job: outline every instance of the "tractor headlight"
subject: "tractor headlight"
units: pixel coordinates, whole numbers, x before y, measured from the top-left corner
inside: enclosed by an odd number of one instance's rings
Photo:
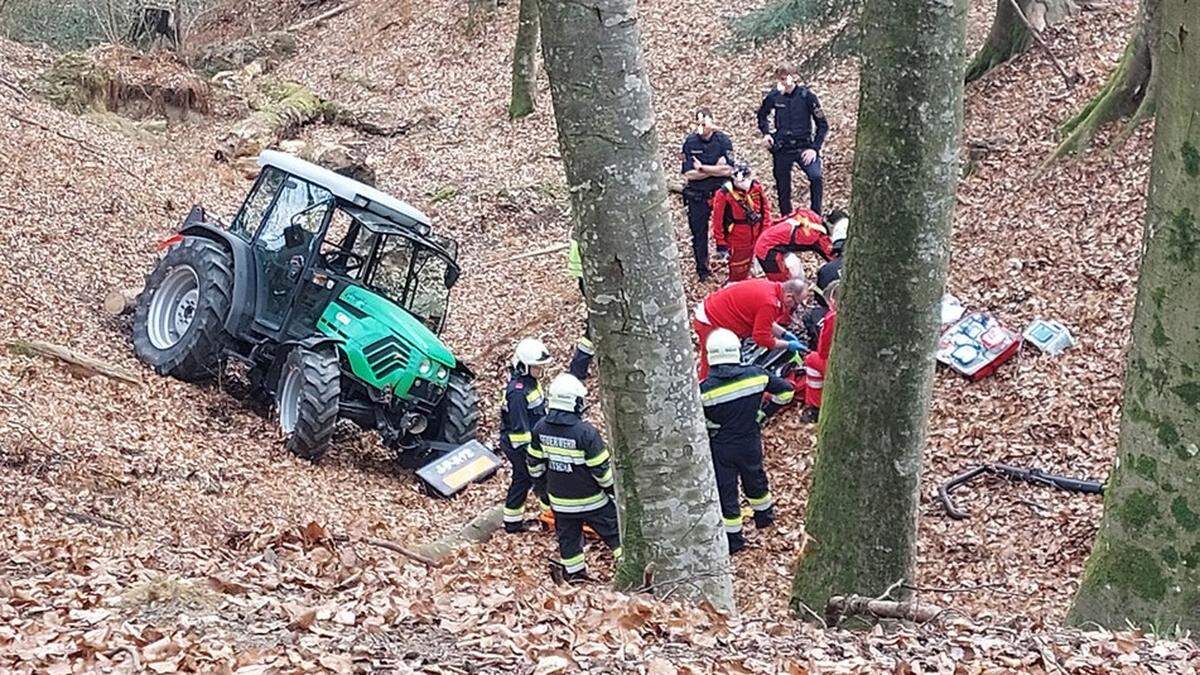
[[[448,372],[446,368],[443,367],[438,370],[437,377],[439,381],[445,380],[448,376]]]
[[[423,358],[420,364],[419,369],[419,373],[427,376],[431,372],[433,367],[431,363],[428,359]]]

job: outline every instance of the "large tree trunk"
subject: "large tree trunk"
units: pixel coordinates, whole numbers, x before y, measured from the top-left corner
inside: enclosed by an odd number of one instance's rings
[[[1160,0],[1141,0],[1131,37],[1124,53],[1115,70],[1099,93],[1078,113],[1059,129],[1064,138],[1050,159],[1057,159],[1087,147],[1101,127],[1107,123],[1130,117],[1124,129],[1112,143],[1114,148],[1122,144],[1140,123],[1154,114],[1155,96],[1155,75],[1154,56],[1159,33],[1157,29]]]
[[[536,55],[538,50],[539,38],[538,0],[520,0],[519,13],[519,24],[513,52],[512,87],[509,109],[510,119],[518,119],[526,116],[533,112],[536,93]]]
[[[699,396],[689,324],[673,230],[665,204],[667,198],[649,81],[642,62],[637,9],[634,0],[541,0],[543,50],[583,264],[587,301],[594,330],[603,406],[615,462],[624,558],[617,571],[617,587],[634,588],[649,582],[658,593],[709,600],[719,608],[732,609],[732,589],[726,540],[718,507],[715,480]]]
[[[1200,453],[1200,268],[1200,122],[1196,111],[1200,109],[1200,13],[1194,0],[1162,0],[1162,43],[1157,51],[1158,98],[1152,166],[1132,342],[1127,367],[1117,460],[1106,488],[1104,517],[1069,619],[1076,624],[1092,621],[1117,630],[1130,622],[1140,628],[1166,631],[1175,626],[1194,632],[1200,629]]]
[[[959,161],[966,0],[945,3],[902,0],[866,0],[860,96],[853,180],[852,214],[843,287],[820,421],[819,440],[805,524],[810,539],[795,576],[792,599],[795,609],[821,611],[830,596],[856,594],[874,598],[899,579],[912,579],[915,564],[918,488],[933,376],[940,300],[944,290]]]
[[[979,78],[994,67],[1023,52],[1029,47],[1032,38],[1027,21],[1039,32],[1064,20],[1077,10],[1073,0],[1014,0],[996,0],[996,9],[992,25],[986,41],[977,53],[968,67],[965,80],[969,82]]]

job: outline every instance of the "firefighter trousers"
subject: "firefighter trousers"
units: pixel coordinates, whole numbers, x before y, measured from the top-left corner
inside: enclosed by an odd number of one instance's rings
[[[529,473],[525,446],[514,449],[504,442],[503,449],[505,454],[511,463],[512,479],[506,495],[503,520],[507,531],[520,531],[525,521],[525,504],[530,490],[534,488],[534,482]],[[540,504],[544,510],[546,501],[543,495],[537,494]]]
[[[616,508],[614,503],[610,498],[602,507],[593,510],[579,513],[555,512],[555,529],[560,555],[560,562],[568,573],[578,572],[586,569],[586,565],[583,546],[583,527],[585,523],[590,526],[612,551],[614,558],[619,559],[622,553]]]
[[[754,513],[755,527],[762,528],[769,527],[774,521],[773,499],[770,493],[766,474],[763,465],[761,439],[748,439],[739,443],[713,443],[711,447],[722,515],[731,553],[739,550],[746,545],[742,530],[742,519],[738,488],[739,482]]]

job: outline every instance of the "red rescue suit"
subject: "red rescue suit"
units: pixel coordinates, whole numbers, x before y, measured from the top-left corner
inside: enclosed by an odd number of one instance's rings
[[[717,328],[725,328],[735,333],[740,339],[753,338],[756,343],[767,348],[774,348],[776,340],[772,324],[783,324],[789,321],[790,309],[785,301],[781,284],[765,279],[751,279],[729,285],[711,294],[696,307],[693,324],[699,339],[699,376],[702,381],[708,374],[707,351],[705,347],[710,333]]]
[[[820,408],[822,400],[823,384],[836,322],[836,309],[831,309],[822,320],[819,336],[817,350],[806,355],[804,362],[805,376],[804,399],[806,405],[816,408]]]
[[[816,252],[823,260],[828,261],[833,258],[833,247],[832,242],[822,223],[822,218],[815,213],[806,209],[798,209],[765,229],[757,239],[754,249],[754,253],[769,280],[778,281],[786,281],[791,275],[785,263],[784,259],[787,254],[808,251]]]
[[[713,239],[719,249],[729,249],[729,282],[741,281],[748,278],[754,255],[754,245],[764,226],[770,222],[770,211],[762,186],[758,181],[753,181],[748,191],[736,189],[732,182],[728,182],[714,194],[712,205],[711,227]]]

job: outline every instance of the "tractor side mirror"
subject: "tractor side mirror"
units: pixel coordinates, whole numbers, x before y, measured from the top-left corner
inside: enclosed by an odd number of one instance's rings
[[[444,274],[444,285],[446,289],[451,289],[457,282],[461,273],[458,268],[452,265],[448,265]]]

